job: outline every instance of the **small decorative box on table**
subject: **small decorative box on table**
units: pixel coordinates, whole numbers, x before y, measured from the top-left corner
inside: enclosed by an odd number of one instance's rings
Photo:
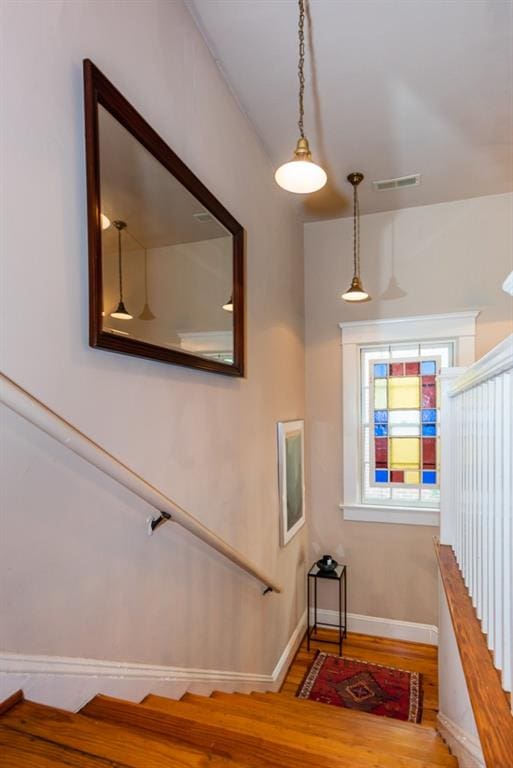
[[[307,580],[307,649],[310,650],[310,640],[339,645],[339,655],[342,655],[342,643],[347,634],[347,599],[346,566],[332,561],[334,565],[331,569],[321,568],[317,562],[309,569]],[[317,621],[317,583],[318,579],[338,583],[338,624],[333,624]],[[324,627],[330,627],[338,629],[338,640],[326,640],[318,637],[318,629]],[[311,597],[311,585],[312,579],[314,600],[313,611],[313,625],[311,621],[311,613],[310,609]]]

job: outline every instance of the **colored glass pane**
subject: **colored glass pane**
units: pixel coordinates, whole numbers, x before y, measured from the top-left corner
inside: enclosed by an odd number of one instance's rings
[[[409,362],[405,363],[405,372],[407,376],[410,375],[418,375],[420,371],[420,364],[417,362],[412,362],[408,363]]]
[[[387,364],[381,363],[379,364],[374,364],[374,377],[377,378],[382,378],[387,376]]]
[[[422,422],[425,423],[436,423],[437,419],[437,414],[435,409],[429,409],[427,410],[423,410],[422,413]]]
[[[389,421],[391,425],[418,425],[420,421],[420,414],[419,410],[399,410],[395,411],[391,411]]]
[[[436,375],[436,363],[433,361],[421,361],[421,371],[422,375]]]
[[[405,472],[405,483],[410,484],[418,484],[420,481],[420,472],[418,471],[414,471],[410,470]]]
[[[422,482],[425,484],[436,484],[436,474],[438,474],[434,471],[423,471],[422,474]]]
[[[422,436],[425,437],[432,437],[436,436],[437,432],[437,428],[436,424],[423,424],[422,427]]]
[[[374,432],[376,437],[386,437],[388,434],[388,426],[385,424],[376,424],[375,427]]]
[[[375,473],[375,482],[380,483],[384,483],[388,482],[388,471],[384,470],[376,470]]]
[[[436,391],[435,376],[422,376],[422,408],[436,408]]]
[[[419,408],[420,404],[419,377],[406,377],[402,378],[392,378],[388,380],[389,409],[396,409]]]
[[[416,469],[420,467],[420,440],[417,438],[409,438],[401,437],[399,438],[390,438],[390,468],[395,469]]]
[[[392,376],[403,376],[404,374],[404,363],[391,363],[389,366],[389,375]]]
[[[382,468],[386,468],[388,465],[388,440],[385,438],[375,438],[375,461],[376,467]]]
[[[376,379],[374,383],[374,407],[376,410],[383,409],[387,409],[387,381],[384,377],[383,379]]]
[[[384,410],[378,410],[374,412],[374,421],[377,423],[387,423],[388,421],[388,411]]]
[[[422,463],[423,469],[436,469],[436,438],[422,438]]]
[[[396,470],[397,471],[391,471],[390,476],[391,474],[391,479],[390,477],[391,482],[403,483],[404,481],[404,471],[400,471]]]
[[[418,425],[408,425],[404,426],[398,425],[391,425],[389,432],[390,436],[399,437],[409,437],[420,436],[420,429]]]

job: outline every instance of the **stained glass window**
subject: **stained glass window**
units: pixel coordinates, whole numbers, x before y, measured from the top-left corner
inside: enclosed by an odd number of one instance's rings
[[[362,365],[362,465],[363,469],[362,500],[379,504],[434,507],[439,504],[440,452],[440,409],[438,376],[442,367],[452,365],[453,341],[438,344],[412,344],[361,349]]]

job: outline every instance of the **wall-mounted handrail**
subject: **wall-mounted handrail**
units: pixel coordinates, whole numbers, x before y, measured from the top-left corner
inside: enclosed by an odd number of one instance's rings
[[[118,482],[164,515],[170,515],[173,522],[177,523],[259,581],[265,586],[264,594],[269,591],[278,593],[282,592],[282,587],[271,579],[241,553],[204,525],[197,519],[127,466],[60,416],[5,375],[0,372],[0,402],[69,449],[92,465]],[[158,515],[156,521],[162,516]]]

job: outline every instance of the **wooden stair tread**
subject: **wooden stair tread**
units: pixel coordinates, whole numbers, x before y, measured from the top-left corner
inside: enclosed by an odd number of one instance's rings
[[[319,760],[329,758],[332,768],[364,768],[432,768],[437,764],[428,760],[383,753],[364,746],[352,746],[334,738],[330,739],[290,728],[280,723],[268,723],[221,711],[214,712],[196,704],[168,700],[164,711],[146,706],[142,706],[103,696],[96,696],[81,712],[91,717],[147,729],[152,732],[170,735],[189,743],[204,747],[208,746],[215,752],[235,757],[256,754],[262,759],[290,768],[305,767],[318,768]]]
[[[63,766],[67,768],[125,768],[122,763],[95,757],[90,754],[71,750],[39,738],[4,727],[0,725],[0,765],[4,768],[59,768]]]
[[[391,730],[386,736],[386,742],[381,731],[376,732],[365,723],[364,727],[348,718],[347,722],[334,721],[329,717],[330,713],[321,718],[312,717],[310,711],[287,708],[286,701],[284,706],[275,705],[271,706],[252,697],[239,694],[229,694],[217,692],[208,698],[187,693],[182,697],[183,701],[220,709],[236,713],[248,713],[244,716],[275,723],[279,717],[286,723],[291,721],[302,730],[328,738],[339,740],[348,745],[365,745],[374,749],[395,754],[427,759],[442,765],[455,766],[455,762],[441,738],[433,731],[431,743],[427,743],[426,738],[418,739],[417,734]],[[165,712],[167,699],[150,695],[143,702],[144,706],[162,707]]]
[[[378,718],[373,714],[351,710],[340,707],[333,707],[309,700],[295,698],[272,692],[266,693],[252,692],[249,696],[263,702],[267,702],[269,706],[292,707],[292,711],[302,712],[306,710],[314,717],[332,722],[336,719],[343,723],[349,722],[355,727],[361,727],[372,728],[386,735],[394,730],[410,735],[415,732],[417,738],[430,743],[433,738],[434,729],[417,724],[384,717]]]
[[[38,704],[24,701],[12,708],[0,718],[0,724],[6,729],[10,729],[43,739],[49,742],[132,768],[201,768],[208,765],[215,765],[202,750],[181,743],[177,744],[154,739],[145,731],[135,733],[111,723],[93,722],[90,718]]]

